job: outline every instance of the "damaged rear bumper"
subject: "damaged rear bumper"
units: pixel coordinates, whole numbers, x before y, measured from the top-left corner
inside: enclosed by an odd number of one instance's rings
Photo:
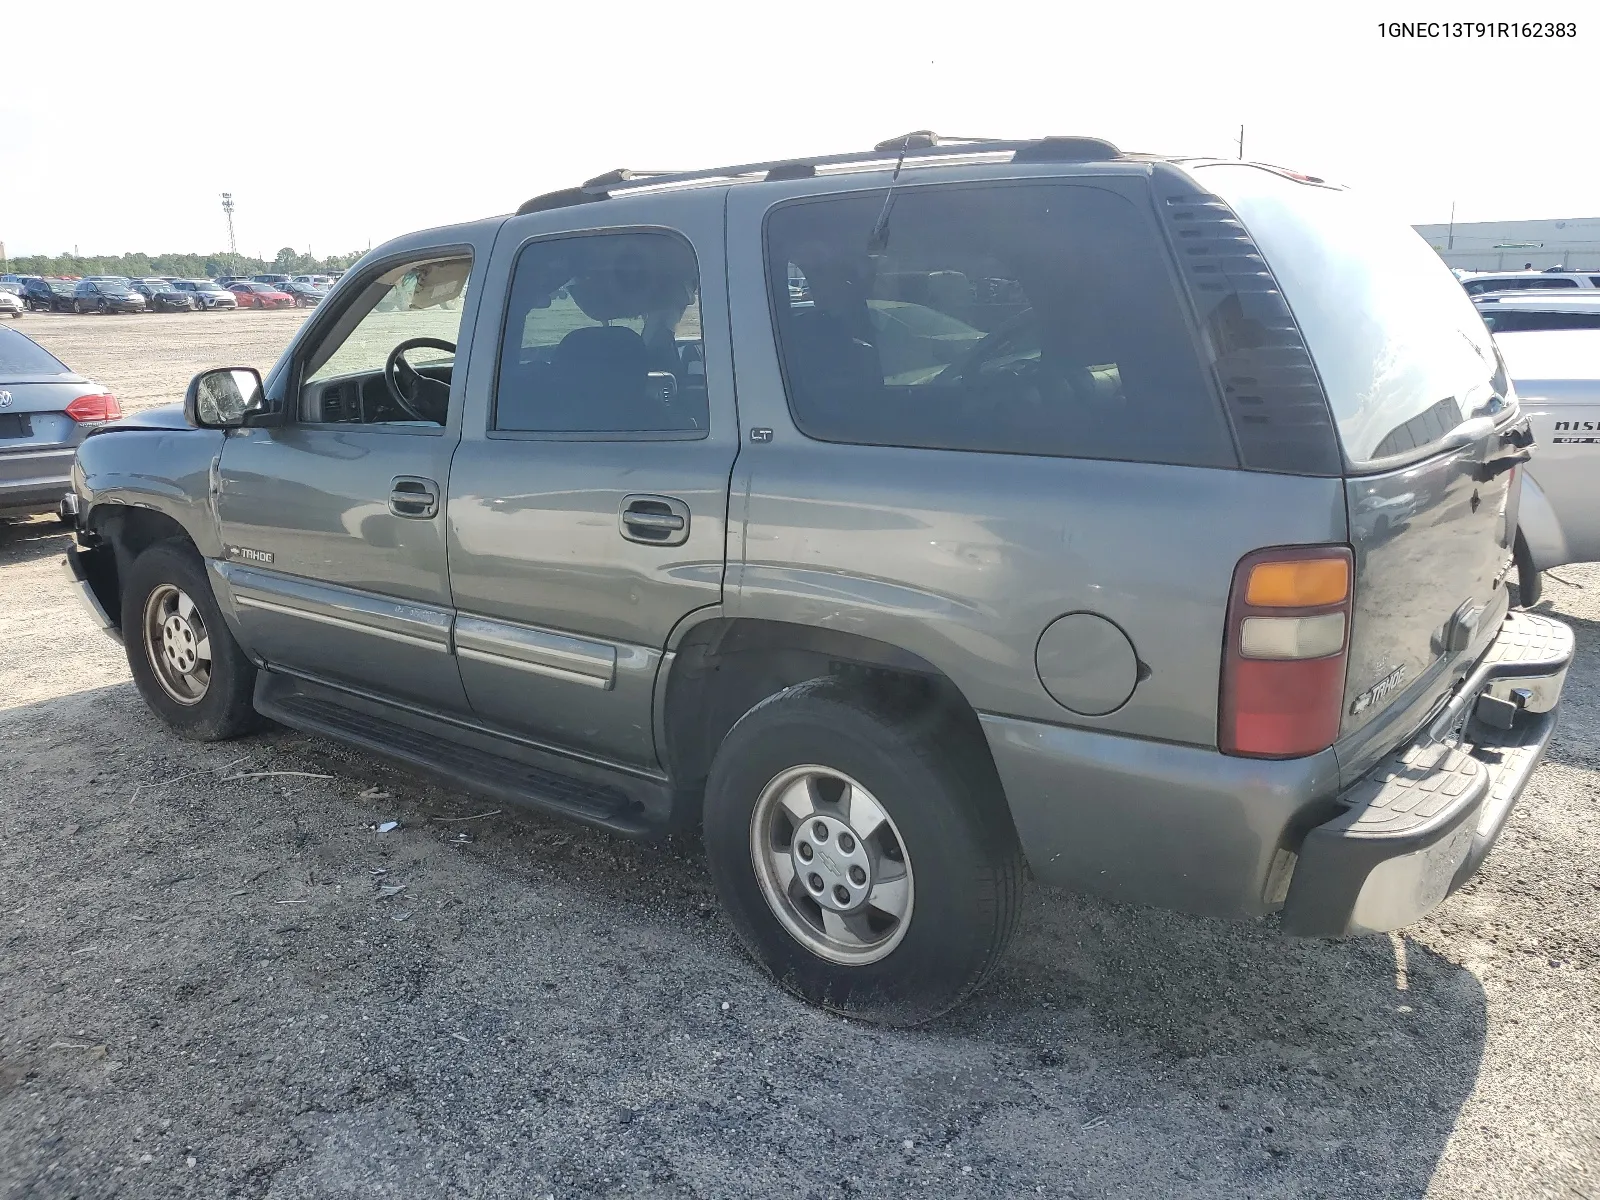
[[[1555,731],[1560,694],[1575,646],[1570,628],[1538,613],[1509,613],[1498,637],[1444,706],[1413,742],[1389,755],[1339,798],[1346,811],[1305,835],[1281,916],[1285,932],[1304,936],[1331,937],[1396,929],[1424,916],[1473,875],[1494,845]]]

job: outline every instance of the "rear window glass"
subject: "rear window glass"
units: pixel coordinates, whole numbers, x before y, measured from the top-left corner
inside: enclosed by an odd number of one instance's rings
[[[0,327],[0,382],[5,375],[60,374],[68,373],[68,368],[36,343],[24,335],[12,329]]]
[[[1484,321],[1492,332],[1502,332],[1538,330],[1589,329],[1600,328],[1600,311],[1589,313],[1576,313],[1501,310],[1483,312]]]
[[[675,434],[700,438],[708,433],[708,403],[701,336],[698,266],[690,243],[670,233],[628,231],[552,239],[528,244],[517,257],[502,343],[493,422],[496,431],[572,434]]]
[[[918,187],[897,193],[883,226],[884,191],[789,203],[774,210],[767,222],[768,275],[792,414],[802,432],[821,441],[1222,466],[1237,463],[1221,407],[1200,366],[1152,220],[1116,192],[1085,184]]]
[[[1326,391],[1347,459],[1355,468],[1394,456],[1421,454],[1464,420],[1498,411],[1506,387],[1489,331],[1468,296],[1433,249],[1409,227],[1373,209],[1349,192],[1294,182],[1268,170],[1248,166],[1218,165],[1197,168],[1197,177],[1238,212],[1265,257],[1304,336]]]

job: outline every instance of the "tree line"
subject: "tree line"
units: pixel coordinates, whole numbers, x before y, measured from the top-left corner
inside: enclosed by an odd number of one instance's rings
[[[211,278],[223,275],[246,275],[269,272],[292,274],[315,273],[346,269],[361,257],[365,251],[319,258],[284,246],[270,262],[258,257],[223,252],[207,255],[126,253],[118,256],[38,255],[8,258],[6,270],[19,275],[56,277],[69,276],[108,275],[136,278],[145,276]]]

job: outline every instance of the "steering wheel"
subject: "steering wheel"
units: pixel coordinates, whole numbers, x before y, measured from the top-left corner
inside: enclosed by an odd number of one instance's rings
[[[404,355],[412,349],[429,348],[455,352],[457,348],[455,343],[431,337],[418,337],[403,341],[394,347],[386,360],[383,377],[388,390],[400,409],[414,420],[444,425],[448,411],[449,385],[422,374],[405,360]]]

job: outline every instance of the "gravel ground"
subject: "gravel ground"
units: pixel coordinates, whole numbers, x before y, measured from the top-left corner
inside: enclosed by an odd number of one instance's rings
[[[742,955],[720,914],[694,844],[643,847],[475,800],[328,742],[282,730],[212,747],[176,741],[142,707],[117,646],[90,631],[59,575],[64,538],[48,520],[0,527],[0,1162],[0,1197],[705,1197],[788,1196],[1087,1197],[1600,1197],[1600,566],[1562,569],[1544,606],[1576,624],[1580,642],[1558,739],[1482,874],[1431,918],[1399,936],[1338,943],[1288,941],[1272,930],[1111,906],[1034,887],[1014,951],[994,984],[963,1011],[916,1031],[884,1031],[813,1012],[774,987]],[[267,367],[296,316],[29,319],[28,331],[126,398],[172,396],[192,369],[240,360]],[[163,322],[177,322],[216,341],[145,349]]]

